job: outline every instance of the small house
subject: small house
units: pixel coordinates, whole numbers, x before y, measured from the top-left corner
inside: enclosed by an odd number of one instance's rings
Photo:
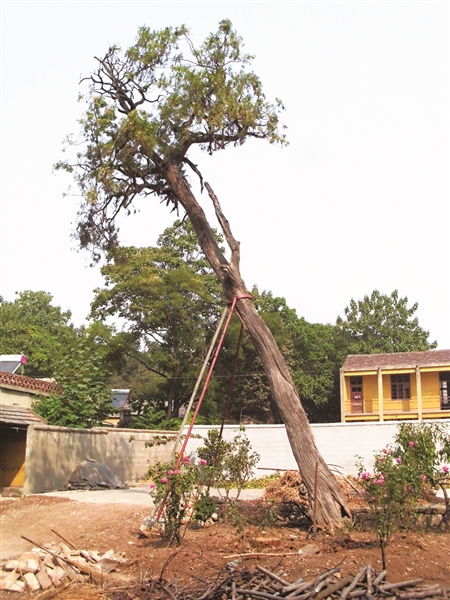
[[[348,355],[341,369],[340,383],[341,393],[341,422],[362,421],[379,421],[409,419],[435,419],[450,418],[450,350],[430,350],[430,351],[361,355]]]
[[[15,373],[15,368],[10,368],[7,372],[0,370],[0,490],[4,488],[22,488],[25,478],[25,463],[27,436],[28,427],[33,424],[45,422],[42,418],[35,414],[32,409],[33,405],[39,396],[47,396],[60,391],[59,386],[53,382],[25,376]],[[2,368],[8,368],[5,360]]]

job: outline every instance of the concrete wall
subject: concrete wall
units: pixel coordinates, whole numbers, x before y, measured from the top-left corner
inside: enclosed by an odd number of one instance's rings
[[[25,476],[24,493],[37,493],[59,489],[64,489],[73,470],[80,461],[91,458],[107,465],[119,479],[125,482],[137,481],[145,476],[150,463],[163,462],[169,459],[174,442],[146,448],[146,442],[150,442],[158,436],[168,435],[173,436],[173,432],[102,428],[88,430],[58,427],[38,424],[28,428],[25,464]]]
[[[370,469],[374,451],[380,450],[392,441],[397,431],[398,422],[352,423],[311,424],[317,447],[327,464],[338,466],[343,474],[355,474],[357,470],[356,466],[357,456],[361,457],[365,465]],[[269,474],[271,470],[298,469],[291,450],[284,425],[246,425],[245,432],[251,443],[253,449],[259,453],[260,459],[256,469],[255,476],[261,476]],[[224,439],[232,439],[239,431],[239,426],[224,426]],[[188,441],[187,452],[194,452],[202,443],[202,439],[192,438]],[[205,437],[210,426],[195,426],[192,433]],[[446,427],[450,435],[450,423],[446,420],[435,421]],[[417,421],[402,421],[406,422],[417,423]]]

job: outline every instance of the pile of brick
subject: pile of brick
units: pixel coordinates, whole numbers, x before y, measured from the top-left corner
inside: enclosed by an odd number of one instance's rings
[[[102,584],[108,574],[126,561],[125,555],[109,550],[101,555],[98,551],[86,550],[80,550],[63,543],[48,543],[21,554],[18,559],[8,560],[1,565],[0,574],[0,590],[23,593],[27,590],[33,592],[59,586],[65,583],[90,581],[97,584]]]

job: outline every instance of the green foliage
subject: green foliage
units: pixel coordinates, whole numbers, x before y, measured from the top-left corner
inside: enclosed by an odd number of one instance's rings
[[[264,489],[269,485],[279,481],[281,478],[280,472],[275,472],[277,473],[256,478],[252,478],[246,482],[243,486],[244,489]]]
[[[54,374],[63,391],[62,395],[55,395],[41,398],[35,407],[36,411],[51,424],[70,427],[90,427],[101,425],[102,421],[112,413],[111,390],[108,383],[109,374],[103,365],[104,349],[96,344],[81,332],[67,348],[56,365]]]
[[[250,69],[251,57],[242,51],[242,41],[228,20],[222,20],[216,32],[210,34],[200,46],[195,47],[184,26],[153,31],[146,27],[139,28],[136,43],[124,52],[114,45],[100,60],[97,71],[89,79],[86,111],[81,122],[84,145],[72,162],[61,162],[57,166],[74,173],[84,199],[79,213],[78,232],[81,247],[95,246],[110,250],[117,242],[114,219],[120,210],[130,211],[135,199],[153,194],[177,206],[178,200],[174,191],[166,182],[166,168],[171,164],[193,166],[186,156],[192,146],[198,146],[210,154],[227,146],[243,144],[249,137],[284,143],[285,137],[279,130],[279,114],[283,107],[280,101],[267,102],[259,79]]]
[[[70,322],[71,312],[65,312],[52,304],[53,297],[48,292],[27,290],[17,294],[17,298],[11,303],[0,298],[0,353],[11,354],[24,353],[27,358],[25,373],[30,376],[47,377],[53,377],[56,364],[65,351],[66,345],[72,342],[76,336],[76,331]]]
[[[382,294],[375,289],[370,296],[366,296],[360,301],[351,300],[349,306],[345,308],[344,318],[338,317],[336,324],[338,335],[343,337],[348,354],[363,354],[420,351],[435,348],[437,343],[428,341],[429,333],[421,328],[415,315],[418,307],[417,303],[409,307],[407,297],[399,297],[398,291],[394,290],[390,296]]]
[[[286,300],[267,291],[261,293],[253,287],[252,295],[259,312],[273,334],[287,362],[310,420],[315,421],[332,421],[337,419],[339,412],[339,369],[342,363],[342,356],[339,350],[339,341],[335,334],[335,328],[331,325],[309,323],[288,306]],[[271,400],[271,392],[265,376],[263,366],[251,342],[244,336],[239,357],[239,369],[233,396],[236,400],[231,407],[230,416],[236,420],[243,416],[262,422],[280,422],[280,418]],[[238,332],[236,328],[231,330],[227,343],[230,352],[234,352]],[[231,360],[229,359],[220,364],[223,373],[231,370]],[[240,377],[241,372],[246,375]]]
[[[444,488],[450,481],[448,465],[442,465],[442,460],[450,460],[450,446],[447,433],[437,424],[421,423],[417,424],[400,424],[394,443],[375,454],[373,473],[366,471],[361,463],[359,467],[359,475],[372,519],[378,536],[384,569],[386,565],[385,549],[393,533],[401,527],[410,527],[415,525],[415,511],[418,499],[423,495],[426,488],[439,482]]]
[[[209,486],[216,485],[227,489],[227,497],[232,488],[238,488],[238,497],[240,492],[247,482],[251,479],[254,468],[260,458],[258,453],[251,450],[251,444],[248,438],[245,434],[245,428],[241,427],[240,432],[230,441],[220,438],[217,430],[209,430],[204,442],[204,446],[198,449],[198,454],[200,458],[207,462],[210,468],[210,474]]]
[[[211,518],[214,513],[217,513],[219,505],[215,499],[203,492],[195,503],[194,508],[194,520],[204,522]]]
[[[132,365],[139,363],[141,376],[149,383],[152,377],[153,385],[141,386],[133,396],[133,404],[140,414],[135,423],[139,427],[174,428],[180,422],[176,419],[180,405],[188,399],[203,356],[206,350],[221,309],[222,297],[216,280],[201,253],[197,239],[189,222],[182,223],[178,221],[160,236],[157,247],[141,248],[117,248],[109,254],[107,264],[101,269],[105,279],[105,288],[96,290],[91,315],[97,319],[104,319],[110,316],[120,317],[124,322],[124,330],[108,341],[115,345],[115,358]],[[129,369],[128,377],[135,382],[135,370]]]

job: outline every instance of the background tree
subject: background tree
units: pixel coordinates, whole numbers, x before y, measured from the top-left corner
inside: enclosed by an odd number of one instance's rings
[[[189,222],[182,223],[178,221],[160,236],[157,247],[142,248],[118,247],[110,251],[107,264],[101,269],[105,279],[105,288],[97,289],[90,314],[96,319],[103,319],[109,316],[120,317],[124,322],[121,334],[108,341],[129,358],[157,378],[157,384],[152,386],[152,402],[142,407],[141,414],[147,411],[153,413],[149,422],[154,423],[158,413],[165,411],[165,420],[177,417],[180,406],[189,399],[196,373],[207,348],[222,308],[223,301],[217,280],[204,258],[195,235]]]
[[[112,398],[108,372],[104,364],[105,350],[81,331],[68,347],[55,366],[54,376],[62,389],[62,394],[55,394],[49,397],[43,397],[34,407],[36,411],[51,424],[70,427],[83,427],[87,428],[100,425],[112,413]]]
[[[15,300],[10,302],[0,298],[0,353],[9,354],[16,354],[23,353],[27,356],[26,374],[30,376],[45,377],[52,377],[55,365],[64,352],[66,345],[74,339],[76,334],[75,329],[70,322],[71,313],[51,304],[53,300],[52,295],[44,291],[33,291],[27,290],[18,293]]]
[[[124,53],[114,46],[100,59],[97,71],[89,77],[88,107],[82,122],[84,144],[73,164],[66,163],[59,165],[74,172],[83,197],[78,217],[78,233],[81,246],[110,249],[117,243],[115,219],[119,211],[130,211],[135,200],[154,194],[177,210],[182,207],[190,219],[204,254],[220,281],[226,298],[245,297],[247,290],[239,271],[240,245],[234,237],[211,186],[205,183],[231,254],[228,260],[217,243],[212,229],[188,181],[185,168],[189,168],[203,180],[197,167],[187,155],[196,146],[211,154],[231,144],[238,145],[253,137],[283,143],[284,136],[279,129],[280,102],[271,103],[265,98],[259,78],[249,69],[250,57],[242,52],[241,40],[228,21],[222,21],[217,31],[209,35],[199,47],[195,47],[185,27],[169,28],[157,31],[141,27],[136,43]],[[285,424],[288,436],[312,505],[313,495],[316,500],[318,525],[331,528],[342,525],[342,515],[349,512],[335,479],[318,452],[304,411],[285,361],[271,333],[250,299],[242,299],[237,304],[236,310],[261,358],[274,400]]]
[[[346,354],[363,354],[420,351],[436,348],[437,343],[428,341],[429,333],[421,328],[415,315],[418,307],[417,302],[409,307],[407,297],[399,297],[398,291],[394,290],[390,295],[381,294],[378,290],[374,290],[370,296],[364,296],[363,300],[355,301],[353,298],[345,309],[343,318],[339,317],[336,322],[338,335],[342,337],[342,343],[346,350]]]

